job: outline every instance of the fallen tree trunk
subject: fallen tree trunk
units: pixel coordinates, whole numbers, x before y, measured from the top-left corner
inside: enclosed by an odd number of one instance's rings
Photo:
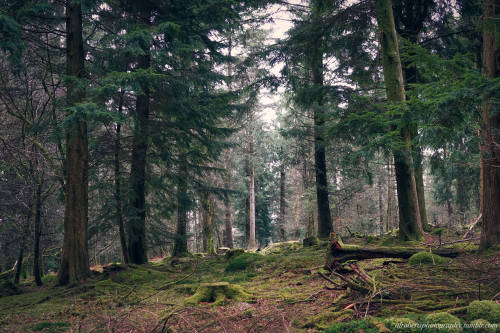
[[[332,270],[336,270],[341,269],[341,264],[350,260],[360,260],[382,258],[400,258],[407,259],[419,252],[429,252],[428,248],[391,247],[362,247],[354,245],[346,245],[341,243],[336,236],[332,236],[331,235],[326,257],[325,269]],[[435,248],[436,249],[432,249],[432,253],[444,257],[452,257],[452,258],[464,253],[464,250]]]

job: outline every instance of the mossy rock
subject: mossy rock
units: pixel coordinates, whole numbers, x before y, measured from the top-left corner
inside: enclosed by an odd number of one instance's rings
[[[424,264],[434,264],[438,265],[448,263],[450,259],[442,257],[438,255],[423,251],[424,252],[419,252],[413,255],[409,258],[408,263],[411,266]]]
[[[318,237],[314,236],[310,236],[312,237],[307,237],[303,239],[303,246],[305,247],[309,247],[319,245],[320,241]]]
[[[259,259],[263,257],[262,255],[254,253],[245,253],[235,257],[233,257],[226,267],[224,272],[232,272],[245,270],[250,267],[252,267],[255,262]]]
[[[477,333],[475,332],[480,332],[493,333],[500,332],[500,328],[498,325],[492,324],[486,320],[482,319],[477,319],[475,320],[470,322],[470,328],[472,332]]]
[[[226,259],[230,259],[238,256],[245,253],[245,251],[244,249],[236,248],[235,249],[231,249],[225,253],[225,255]]]
[[[414,321],[408,318],[400,317],[392,317],[394,318],[390,318],[385,321],[386,326],[392,331],[395,332],[419,332],[418,324]]]
[[[498,304],[493,301],[474,301],[470,303],[467,309],[467,316],[468,320],[483,319],[491,323],[500,323],[500,304]]]
[[[201,302],[206,302],[211,303],[215,306],[227,304],[227,300],[230,299],[234,301],[245,301],[250,299],[251,297],[242,287],[238,285],[234,285],[227,282],[219,282],[215,283],[211,283],[201,284],[194,295],[185,300],[184,305],[196,305]]]
[[[430,332],[446,332],[457,333],[462,332],[462,327],[460,319],[446,312],[440,312],[427,315],[425,319],[425,324],[430,324]]]

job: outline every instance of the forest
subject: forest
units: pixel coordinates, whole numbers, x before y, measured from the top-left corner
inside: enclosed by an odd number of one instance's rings
[[[500,0],[0,0],[0,332],[500,332]]]

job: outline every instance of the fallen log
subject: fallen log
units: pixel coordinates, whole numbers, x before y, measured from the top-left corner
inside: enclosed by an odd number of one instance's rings
[[[429,251],[428,248],[393,247],[362,247],[354,245],[349,245],[343,244],[336,235],[331,235],[326,257],[325,269],[330,270],[341,270],[341,264],[350,260],[360,260],[382,258],[398,258],[407,259],[418,252]],[[450,249],[437,248],[432,249],[432,253],[440,256],[453,258],[466,252],[464,250],[456,249]]]

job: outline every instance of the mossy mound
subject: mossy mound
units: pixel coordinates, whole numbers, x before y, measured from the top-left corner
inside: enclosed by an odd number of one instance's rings
[[[234,301],[245,301],[250,299],[251,297],[242,287],[238,285],[234,285],[227,282],[218,282],[216,283],[211,283],[201,284],[194,295],[185,300],[185,305],[196,305],[201,302],[213,303],[214,306],[227,304],[227,300],[230,299]]]
[[[225,272],[232,272],[245,270],[250,267],[259,259],[263,257],[262,255],[254,253],[245,253],[238,256],[232,258],[230,262],[228,264],[225,269]]]
[[[471,322],[470,323],[470,328],[472,332],[482,332],[493,333],[500,332],[500,327],[497,326],[499,325],[493,325],[489,322],[483,319],[478,319]]]
[[[408,263],[411,266],[424,264],[437,264],[435,265],[445,264],[449,262],[449,259],[447,258],[442,257],[438,255],[423,251],[424,252],[419,252],[413,255],[409,258]]]
[[[425,323],[430,325],[430,332],[446,332],[457,333],[462,332],[462,327],[460,319],[448,313],[444,312],[440,312],[427,315],[425,319]]]
[[[279,254],[283,252],[290,251],[296,251],[300,249],[301,248],[301,244],[297,241],[289,241],[285,242],[281,242],[272,244],[268,246],[261,251],[264,254]]]
[[[315,246],[320,244],[320,242],[319,238],[315,236],[310,236],[312,237],[307,237],[303,239],[303,246],[306,247]]]
[[[230,259],[234,257],[236,257],[240,255],[245,253],[245,251],[244,249],[236,248],[235,249],[231,249],[225,253],[225,255],[226,259]]]
[[[498,304],[493,301],[474,301],[470,303],[467,309],[467,316],[468,320],[483,319],[491,323],[500,323],[500,304]]]
[[[393,332],[419,332],[420,330],[417,323],[409,318],[394,317],[388,319],[384,322],[387,327]]]

